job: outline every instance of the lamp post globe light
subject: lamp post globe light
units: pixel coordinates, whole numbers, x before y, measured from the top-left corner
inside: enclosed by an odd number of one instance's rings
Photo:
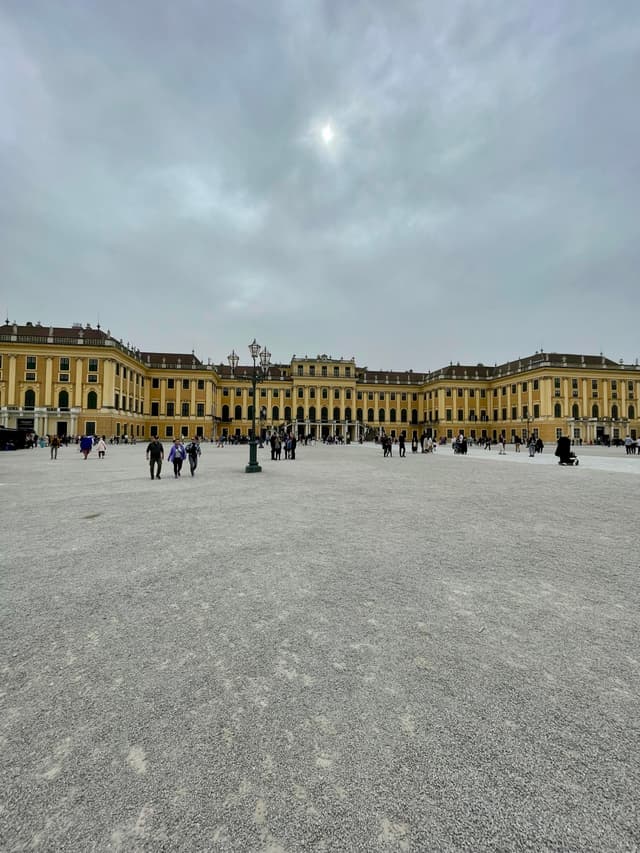
[[[261,349],[255,338],[248,347],[253,361],[253,365],[251,377],[253,392],[252,415],[252,429],[249,444],[250,453],[249,462],[245,469],[245,473],[256,473],[262,470],[257,460],[257,451],[258,439],[256,433],[256,403],[257,397],[256,390],[258,383],[267,378],[267,372],[270,365],[271,353],[267,350],[266,346]],[[227,357],[233,375],[238,365],[239,357],[234,351]]]

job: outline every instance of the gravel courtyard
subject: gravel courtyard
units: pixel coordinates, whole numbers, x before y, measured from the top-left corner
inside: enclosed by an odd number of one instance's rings
[[[0,454],[2,538],[0,553],[0,849],[10,851],[225,851],[281,853],[300,851],[633,851],[640,845],[640,648],[639,539],[640,457],[626,457],[623,450],[580,449],[580,468],[559,468],[549,447],[538,459],[473,449],[466,458],[447,450],[386,460],[376,447],[299,447],[296,461],[271,462],[267,449],[259,452],[263,474],[245,475],[248,449],[204,447],[197,474],[175,479],[166,461],[161,481],[150,481],[144,445],[109,447],[105,460],[83,459],[75,447],[61,450],[55,463],[46,449]]]

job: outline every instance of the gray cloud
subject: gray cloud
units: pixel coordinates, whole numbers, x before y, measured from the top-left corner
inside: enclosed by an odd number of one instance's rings
[[[239,2],[20,2],[0,4],[0,282],[11,319],[49,322],[96,321],[144,348],[190,350],[218,361],[256,335],[281,360],[303,352],[353,356],[372,367],[431,369],[449,361],[499,361],[538,349],[600,352],[630,360],[639,355],[633,310],[640,257],[638,184],[640,137],[635,95],[640,79],[640,11],[635,2],[490,3]],[[336,137],[325,147],[319,131],[330,122]]]

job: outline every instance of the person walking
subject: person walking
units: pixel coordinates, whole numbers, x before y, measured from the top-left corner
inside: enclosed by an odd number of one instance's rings
[[[505,455],[506,453],[506,438],[504,433],[502,433],[499,440],[500,446],[499,456],[500,455]]]
[[[106,448],[106,439],[104,435],[99,439],[96,446],[98,453],[98,458],[102,460],[105,456]]]
[[[399,457],[402,458],[406,457],[405,436],[402,432],[398,437]]]
[[[528,448],[529,452],[529,457],[534,459],[536,452],[536,440],[535,435],[532,434],[529,440]]]
[[[51,460],[57,460],[57,455],[58,449],[61,445],[60,439],[57,435],[53,435],[50,440],[49,445],[50,443],[50,450]]]
[[[84,460],[86,460],[93,447],[93,441],[92,437],[88,435],[83,435],[80,440],[80,450],[84,456]]]
[[[295,434],[292,432],[290,435],[290,459],[294,461],[296,457],[295,455],[297,444],[297,440]]]
[[[154,480],[154,470],[155,472],[155,478],[159,480],[161,478],[160,474],[164,457],[164,449],[162,444],[159,440],[157,436],[154,436],[148,445],[146,451],[146,458],[150,465],[150,471],[151,479]]]
[[[174,478],[177,478],[181,476],[181,470],[183,462],[186,457],[186,450],[179,437],[176,437],[168,456],[168,461],[173,463],[174,474]]]
[[[198,458],[201,454],[201,450],[200,443],[195,436],[187,446],[186,450],[189,462],[191,476],[193,477],[198,464]]]

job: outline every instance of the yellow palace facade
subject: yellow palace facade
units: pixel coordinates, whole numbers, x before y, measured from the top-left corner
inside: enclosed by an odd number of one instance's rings
[[[603,356],[541,352],[497,366],[450,364],[432,372],[371,370],[357,365],[354,359],[335,359],[326,355],[294,357],[288,363],[270,365],[266,378],[257,385],[256,420],[262,435],[276,428],[292,429],[297,435],[336,436],[355,441],[381,434],[450,438],[461,432],[470,437],[527,437],[531,432],[552,443],[560,433],[585,443],[639,436],[640,365],[615,362]],[[144,440],[155,434],[162,439],[197,435],[209,439],[250,435],[253,411],[252,366],[203,363],[192,353],[153,353],[133,349],[98,327],[76,325],[65,328],[7,323],[0,327],[0,426],[51,435],[101,434]]]

